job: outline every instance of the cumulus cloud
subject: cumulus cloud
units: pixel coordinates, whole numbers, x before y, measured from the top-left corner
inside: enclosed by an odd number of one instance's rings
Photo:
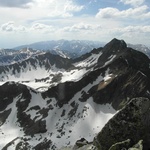
[[[78,12],[82,10],[84,7],[84,6],[76,4],[73,0],[48,0],[50,1],[44,0],[35,0],[35,5],[33,6],[41,12],[43,12],[43,10],[47,12],[46,16],[53,17],[53,18],[56,17],[64,17],[62,18],[72,17],[74,12]]]
[[[47,34],[55,31],[57,29],[55,28],[54,27],[50,25],[46,25],[41,23],[35,23],[31,26],[26,27],[21,25],[16,26],[15,23],[16,22],[10,21],[6,23],[5,23],[0,26],[0,31],[4,33],[18,33],[16,34],[21,33],[34,33],[32,34],[36,33],[40,33],[45,34],[45,33]]]
[[[108,30],[104,29],[107,35],[108,33],[110,37],[115,37],[120,38],[126,40],[131,43],[133,42],[134,43],[148,43],[149,36],[150,32],[150,27],[149,25],[145,26],[138,26],[140,25],[135,26],[129,25],[131,26],[122,27],[124,26],[120,27],[115,28],[117,27],[106,29]]]
[[[4,31],[8,31],[9,32],[14,31],[15,27],[14,26],[14,22],[10,22],[6,23],[2,25],[1,26],[1,30]]]
[[[33,31],[38,31],[46,33],[50,32],[55,31],[54,27],[52,26],[39,23],[34,23],[36,24],[33,24],[30,30]]]
[[[3,7],[27,8],[31,8],[27,10],[29,11],[27,12],[25,8],[24,11],[20,9],[19,11],[23,13],[21,13],[19,14],[21,16],[25,16],[25,15],[29,17],[29,18],[33,16],[34,18],[34,16],[38,18],[45,16],[46,17],[64,17],[62,18],[72,17],[74,12],[78,12],[82,10],[84,7],[83,5],[79,5],[73,0],[0,0],[0,6]],[[15,10],[14,8],[13,13],[14,14],[16,15],[14,16],[18,16],[18,14],[15,14],[19,12],[18,11],[17,9]],[[10,14],[10,11],[9,12]]]
[[[15,23],[12,21],[5,23],[1,25],[0,29],[2,30],[0,31],[9,32],[25,32],[26,30],[27,29],[23,26],[15,26]]]
[[[83,30],[94,30],[99,29],[102,27],[100,25],[96,25],[84,23],[78,23],[80,24],[75,24],[72,26],[64,27],[63,30],[69,32],[75,32]]]
[[[103,8],[104,9],[99,9],[99,11],[96,15],[96,18],[130,18],[137,19],[141,18],[142,19],[150,17],[150,12],[146,12],[148,11],[148,6],[146,5],[141,6],[136,8],[131,8],[124,10],[120,11],[119,9],[111,7]]]
[[[149,25],[147,26],[129,26],[122,28],[117,28],[113,31],[115,32],[122,33],[150,33],[150,26]]]
[[[27,4],[31,4],[30,3],[34,1],[32,0],[0,0],[0,6],[9,7],[28,7],[29,5]]]
[[[125,3],[123,4],[134,6],[132,7],[137,7],[141,5],[146,1],[144,0],[120,0],[120,2]]]
[[[66,5],[65,3],[64,8],[65,12],[76,12],[80,11],[85,7],[83,6],[79,6],[73,3],[73,1],[66,1]]]

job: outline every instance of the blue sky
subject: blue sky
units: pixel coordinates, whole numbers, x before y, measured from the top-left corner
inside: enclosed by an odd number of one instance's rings
[[[0,48],[11,48],[20,45],[25,44],[29,44],[35,42],[49,40],[53,40],[66,39],[71,40],[75,39],[82,40],[92,40],[105,42],[109,42],[113,38],[123,39],[127,42],[135,44],[139,43],[147,45],[150,45],[150,0],[5,0],[0,0]]]

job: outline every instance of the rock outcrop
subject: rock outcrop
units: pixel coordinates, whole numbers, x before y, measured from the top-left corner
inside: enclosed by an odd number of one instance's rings
[[[109,121],[96,137],[95,136],[94,142],[95,146],[96,146],[101,150],[107,150],[110,148],[111,150],[114,149],[119,150],[118,147],[123,146],[120,148],[124,149],[123,148],[127,149],[131,147],[135,144],[139,142],[141,140],[143,140],[143,144],[143,149],[146,150],[150,149],[150,127],[149,129],[150,121],[150,101],[148,98],[144,98],[140,97],[141,98],[135,98],[133,99]],[[119,144],[118,142],[121,142],[123,141],[127,141],[122,143]],[[141,145],[137,147],[140,147],[141,147],[140,149],[142,149]],[[140,145],[142,144],[137,144]]]

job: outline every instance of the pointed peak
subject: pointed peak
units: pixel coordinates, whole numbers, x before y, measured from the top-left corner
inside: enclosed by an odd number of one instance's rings
[[[113,39],[109,42],[109,43],[105,45],[105,48],[110,48],[119,49],[123,49],[127,47],[127,45],[124,40],[119,40],[115,38]]]

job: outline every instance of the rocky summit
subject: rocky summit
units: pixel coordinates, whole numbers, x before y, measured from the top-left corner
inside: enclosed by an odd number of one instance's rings
[[[128,47],[124,40],[113,39],[102,48],[94,49],[90,52],[74,60],[58,56],[48,53],[41,53],[31,58],[12,64],[0,66],[0,79],[1,83],[0,90],[0,149],[4,150],[8,149],[13,150],[117,150],[126,149],[133,150],[150,149],[150,136],[149,127],[150,121],[149,117],[150,103],[150,60],[145,54]]]

